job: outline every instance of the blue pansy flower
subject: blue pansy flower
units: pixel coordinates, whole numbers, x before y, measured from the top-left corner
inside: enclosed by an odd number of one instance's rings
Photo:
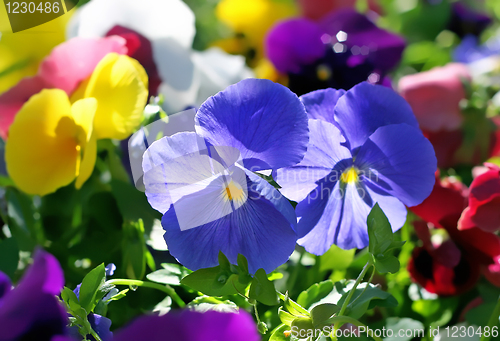
[[[467,64],[473,63],[480,60],[490,57],[494,56],[498,56],[500,53],[500,37],[494,36],[489,39],[483,44],[479,44],[479,40],[476,36],[472,35],[468,35],[463,38],[461,42],[455,49],[453,53],[453,57],[455,61]]]
[[[296,216],[292,206],[275,188],[254,172],[293,166],[301,161],[306,151],[309,138],[305,108],[296,95],[284,86],[262,79],[247,79],[225,89],[202,104],[195,117],[196,132],[177,133],[170,137],[165,137],[153,143],[144,154],[143,165],[146,194],[152,207],[163,213],[162,224],[165,231],[164,237],[171,253],[183,265],[193,270],[217,265],[219,251],[223,252],[232,263],[236,263],[238,253],[248,258],[250,273],[262,267],[267,273],[287,261],[293,251],[297,238],[295,230]]]
[[[362,248],[368,245],[367,216],[374,204],[378,203],[389,219],[393,230],[397,230],[404,224],[407,212],[405,206],[413,206],[422,202],[432,191],[437,163],[433,147],[421,132],[410,107],[404,99],[388,88],[363,82],[348,91],[329,89],[316,91],[301,97],[309,116],[310,139],[307,153],[299,164],[278,170],[275,174],[276,181],[282,187],[281,192],[290,199],[298,202],[296,209],[298,220],[297,232],[299,236],[299,244],[304,246],[306,250],[317,255],[322,254],[335,244],[344,249]]]

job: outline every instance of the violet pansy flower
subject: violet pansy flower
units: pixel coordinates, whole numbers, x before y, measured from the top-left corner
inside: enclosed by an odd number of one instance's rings
[[[307,19],[293,19],[279,23],[271,30],[266,39],[266,49],[268,57],[279,71],[288,75],[290,89],[300,95],[311,91],[330,87],[340,89],[348,89],[363,81],[379,84],[386,84],[385,74],[396,66],[400,59],[405,46],[405,41],[399,36],[379,28],[365,16],[352,9],[344,9],[330,13],[319,22],[314,22]]]
[[[0,272],[0,341],[23,340],[31,340],[50,341],[55,335],[65,335],[68,321],[66,312],[56,297],[60,292],[64,284],[63,272],[56,258],[42,250],[37,250],[34,256],[34,262],[26,272],[20,282],[14,289],[10,291],[10,283],[7,277]]]
[[[241,311],[238,313],[225,313],[213,311],[208,311],[204,313],[189,311],[184,311],[180,313],[170,313],[163,316],[144,316],[137,319],[128,326],[121,329],[116,334],[112,341],[144,340],[153,341],[167,340],[184,341],[217,340],[218,341],[259,341],[260,339],[255,322],[247,312]]]
[[[479,36],[492,22],[491,18],[485,14],[476,11],[470,8],[462,2],[454,2],[451,7],[452,11],[450,20],[448,24],[448,29],[453,32],[455,32],[458,36],[463,37],[470,34],[475,36]]]
[[[368,246],[367,217],[374,204],[378,203],[389,219],[393,230],[397,230],[404,224],[407,212],[405,207],[419,204],[431,193],[434,182],[434,173],[437,167],[435,154],[431,144],[423,135],[408,103],[393,91],[384,87],[363,82],[348,91],[329,89],[316,91],[301,97],[309,116],[310,139],[307,154],[298,165],[277,170],[275,178],[285,196],[297,202],[296,211],[298,219],[297,232],[300,238],[298,243],[314,254],[324,254],[333,243],[344,249],[361,248]]]
[[[293,166],[301,161],[306,151],[308,139],[307,116],[303,105],[294,93],[283,86],[264,79],[247,79],[227,88],[203,103],[196,115],[196,132],[186,132],[163,138],[150,145],[143,158],[144,181],[149,204],[163,214],[162,225],[166,232],[164,236],[170,252],[183,265],[194,270],[218,265],[218,255],[221,250],[234,265],[239,253],[248,259],[251,274],[261,267],[268,273],[288,260],[294,249],[297,238],[295,231],[296,217],[291,204],[271,185],[253,172]]]

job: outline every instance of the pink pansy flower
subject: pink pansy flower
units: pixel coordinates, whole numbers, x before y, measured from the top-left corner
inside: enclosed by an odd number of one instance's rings
[[[463,86],[462,80],[471,80],[471,76],[467,68],[464,64],[456,63],[452,63],[442,67],[438,67],[428,71],[402,77],[399,83],[399,92],[410,104],[418,121],[420,126],[424,131],[435,132],[443,130],[448,131],[452,131],[457,129],[461,126],[463,119],[459,105],[460,101],[466,97],[465,90]]]
[[[43,60],[36,76],[23,79],[15,86],[0,96],[0,136],[5,140],[8,135],[8,130],[13,121],[16,114],[27,100],[33,95],[39,92],[43,89],[58,88],[63,90],[70,96],[80,83],[91,75],[97,65],[103,57],[109,53],[113,52],[121,54],[127,54],[126,40],[120,37],[113,36],[105,38],[74,38],[54,48],[50,55]]]
[[[459,222],[459,229],[467,229],[477,227],[487,232],[494,232],[500,229],[500,167],[493,164],[485,163],[489,170],[476,177],[471,184],[469,198],[469,205],[463,212]]]

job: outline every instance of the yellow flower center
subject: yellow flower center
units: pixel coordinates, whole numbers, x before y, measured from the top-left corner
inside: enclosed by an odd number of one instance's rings
[[[331,78],[332,74],[332,72],[331,68],[326,65],[322,64],[318,66],[316,71],[318,79],[322,81],[326,81]]]
[[[358,181],[358,173],[356,168],[352,166],[344,171],[341,176],[340,179],[343,183],[353,183]]]
[[[235,183],[232,179],[229,184],[224,188],[224,193],[223,193],[225,201],[244,201],[245,199],[245,193],[242,187],[237,183]]]

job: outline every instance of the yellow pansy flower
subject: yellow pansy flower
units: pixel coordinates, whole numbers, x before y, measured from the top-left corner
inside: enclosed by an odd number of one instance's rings
[[[97,99],[98,105],[94,123],[95,134],[98,139],[106,138],[119,139],[126,139],[141,122],[143,117],[143,111],[148,99],[148,79],[145,70],[136,60],[124,55],[120,55],[116,53],[109,53],[98,64],[89,80],[82,83],[72,96],[72,101],[82,98],[92,97]]]
[[[78,189],[91,176],[96,160],[97,149],[96,140],[102,138],[114,138],[121,139],[129,136],[142,120],[142,113],[147,101],[148,92],[146,73],[137,61],[127,56],[110,53],[100,61],[90,78],[82,83],[79,89],[73,94],[71,101],[63,90],[57,89],[43,90],[29,99],[17,114],[9,130],[5,156],[9,175],[19,188],[29,194],[45,195],[69,184],[76,179],[75,185]]]
[[[221,0],[216,8],[216,15],[218,19],[232,29],[235,34],[234,38],[222,40],[214,44],[231,53],[240,53],[245,55],[254,54],[251,59],[257,61],[264,56],[263,47],[264,38],[269,29],[278,21],[296,15],[297,11],[296,7],[292,1],[280,0],[253,0],[249,1],[235,0]]]
[[[93,168],[95,161],[95,140],[92,136],[92,125],[98,102],[93,97],[80,100],[71,105],[67,94],[59,89],[45,89],[29,99],[17,114],[9,132],[5,154],[7,169],[12,179],[21,190],[31,194],[45,195],[54,191],[58,188],[69,184],[78,177],[78,185],[82,184],[90,175],[88,169]],[[89,156],[93,152],[94,156]]]
[[[50,52],[54,47],[64,42],[65,38],[66,25],[72,14],[66,14],[44,24],[22,31],[16,33],[12,33],[9,26],[5,10],[5,6],[1,5],[0,10],[0,25],[0,93],[4,92],[16,84],[22,79],[36,74],[40,63]]]

